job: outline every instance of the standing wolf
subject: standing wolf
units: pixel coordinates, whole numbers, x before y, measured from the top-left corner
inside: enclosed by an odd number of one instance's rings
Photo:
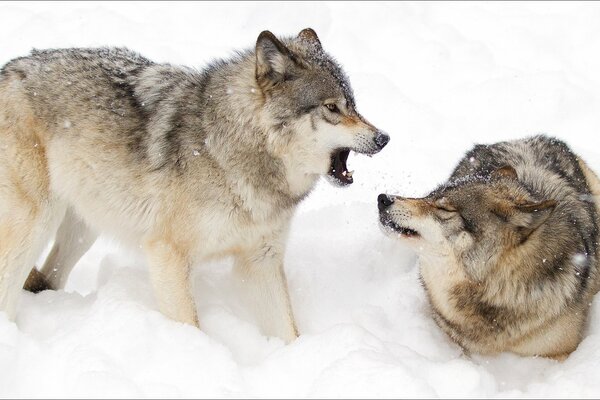
[[[4,65],[0,77],[0,308],[13,317],[19,293],[36,258],[56,231],[56,242],[40,274],[33,271],[31,286],[45,280],[50,288],[62,288],[72,267],[94,241],[97,233],[105,232],[131,244],[140,244],[148,258],[151,280],[161,312],[176,321],[199,325],[190,289],[190,267],[197,262],[223,256],[235,257],[235,270],[254,299],[263,332],[290,341],[297,335],[282,264],[289,222],[297,204],[310,192],[321,174],[344,186],[354,181],[345,164],[350,151],[374,155],[390,140],[357,112],[350,84],[338,64],[324,51],[314,30],[304,29],[297,37],[280,40],[267,31],[261,33],[254,49],[214,63],[202,71],[165,64],[156,64],[133,52],[116,48],[37,51]]]
[[[379,196],[380,220],[392,235],[399,234],[419,252],[421,278],[433,309],[434,317],[439,326],[467,351],[489,354],[505,351],[521,354],[563,358],[573,351],[581,341],[589,306],[599,287],[599,236],[598,204],[600,193],[600,183],[596,175],[561,141],[543,136],[474,147],[459,164],[447,182],[423,199],[413,199],[383,194]]]

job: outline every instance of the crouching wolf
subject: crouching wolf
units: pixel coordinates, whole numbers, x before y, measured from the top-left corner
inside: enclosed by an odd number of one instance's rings
[[[106,233],[128,243],[141,246],[147,256],[153,288],[161,311],[174,320],[198,326],[197,314],[190,290],[190,267],[197,262],[223,256],[234,256],[236,272],[256,304],[258,319],[264,333],[290,341],[297,335],[282,263],[289,223],[295,208],[323,174],[342,186],[354,182],[346,163],[350,151],[372,155],[382,149],[390,138],[359,115],[348,79],[338,64],[325,52],[314,30],[305,29],[296,37],[279,39],[266,30],[259,35],[255,47],[226,60],[216,61],[202,71],[166,64],[157,64],[127,49],[111,48],[34,51],[29,56],[13,60],[1,69],[0,81],[0,309],[14,317],[19,292],[40,252],[56,232],[56,243],[40,273],[35,271],[29,283],[33,289],[42,280],[54,289],[62,288],[72,267],[93,243],[98,233]]]
[[[475,146],[460,162],[447,182],[423,198],[407,198],[382,194],[378,198],[381,223],[391,235],[400,237],[415,248],[419,256],[421,279],[429,298],[435,320],[444,331],[468,352],[491,354],[508,351],[527,356],[537,355],[562,359],[576,349],[581,340],[592,297],[598,291],[598,199],[600,184],[596,175],[561,141],[543,136],[537,136],[528,139]]]

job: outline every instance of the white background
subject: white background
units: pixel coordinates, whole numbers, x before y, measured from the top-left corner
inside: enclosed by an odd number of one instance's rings
[[[597,299],[592,306],[591,321],[580,347],[565,363],[506,355],[467,358],[432,322],[418,277],[415,257],[408,249],[383,235],[377,226],[376,197],[381,191],[421,196],[447,178],[455,164],[473,144],[518,138],[543,132],[563,139],[594,168],[600,172],[600,3],[358,3],[236,3],[73,3],[0,3],[0,65],[35,48],[99,46],[126,46],[154,60],[200,68],[211,60],[253,45],[260,31],[267,29],[278,35],[294,35],[307,26],[315,29],[326,49],[345,67],[353,86],[359,110],[366,118],[392,136],[390,144],[376,157],[350,156],[349,167],[356,170],[354,186],[342,190],[323,181],[298,211],[292,229],[285,265],[301,337],[291,345],[260,335],[246,307],[231,288],[229,260],[196,268],[195,291],[202,331],[167,320],[156,310],[143,257],[103,237],[76,267],[65,291],[23,295],[16,324],[0,316],[0,396],[189,397],[351,397],[516,396],[600,397],[600,311]]]

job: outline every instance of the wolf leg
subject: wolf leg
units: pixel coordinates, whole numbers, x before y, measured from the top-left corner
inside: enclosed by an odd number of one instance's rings
[[[293,315],[283,264],[283,251],[277,246],[264,244],[255,251],[238,255],[235,262],[234,273],[242,289],[243,294],[248,301],[247,303],[255,305],[255,311],[263,334],[279,337],[289,344],[298,336],[298,332]]]
[[[20,80],[9,74],[0,81],[0,311],[4,311],[10,319],[14,319],[19,298],[25,281],[33,265],[64,216],[65,206],[54,198],[50,188],[50,173],[48,167],[46,125],[37,120]]]
[[[5,311],[10,319],[14,319],[19,297],[25,281],[33,265],[57,227],[65,212],[65,208],[56,202],[48,192],[46,183],[47,176],[39,166],[34,164],[35,156],[25,162],[16,156],[13,165],[0,162],[0,311]],[[0,161],[4,161],[2,156],[0,153]]]
[[[39,272],[34,268],[31,272],[25,284],[24,288],[35,293],[47,289],[59,290],[64,288],[69,275],[73,268],[82,256],[86,253],[96,240],[97,234],[87,227],[87,226],[76,214],[73,209],[69,207],[61,224],[57,232],[54,244],[42,268]]]
[[[52,215],[55,210],[49,205],[40,204],[35,210],[22,208],[12,207],[10,213],[3,213],[0,217],[0,310],[5,311],[10,319],[14,319],[20,293],[33,264],[42,251],[52,233],[56,229],[59,219]]]
[[[173,320],[199,327],[195,304],[191,293],[190,264],[188,257],[173,244],[162,240],[146,241],[144,245],[150,268],[150,277],[159,308],[162,313]]]

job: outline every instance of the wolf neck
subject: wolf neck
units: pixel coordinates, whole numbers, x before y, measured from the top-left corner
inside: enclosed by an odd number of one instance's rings
[[[269,120],[263,108],[264,99],[255,79],[254,55],[250,53],[217,71],[206,88],[211,100],[207,103],[203,121],[206,134],[204,144],[210,156],[214,158],[224,172],[233,192],[240,196],[247,208],[264,217],[276,210],[290,209],[301,201],[315,185],[318,176],[308,176],[300,171],[286,158],[274,152],[276,145],[270,138],[277,137],[282,132],[275,132],[276,123]],[[210,121],[220,121],[215,124]]]
[[[136,95],[150,117],[146,121],[147,134],[144,145],[150,170],[170,169],[175,173],[185,173],[205,175],[220,174],[227,184],[230,193],[253,218],[263,219],[272,217],[274,213],[288,212],[305,197],[315,184],[318,176],[308,176],[302,172],[302,165],[289,161],[285,154],[276,150],[283,132],[276,132],[277,124],[267,118],[264,109],[264,97],[256,82],[254,54],[249,52],[228,61],[219,61],[206,68],[203,72],[167,65],[155,65],[147,68],[140,77],[136,85]]]

